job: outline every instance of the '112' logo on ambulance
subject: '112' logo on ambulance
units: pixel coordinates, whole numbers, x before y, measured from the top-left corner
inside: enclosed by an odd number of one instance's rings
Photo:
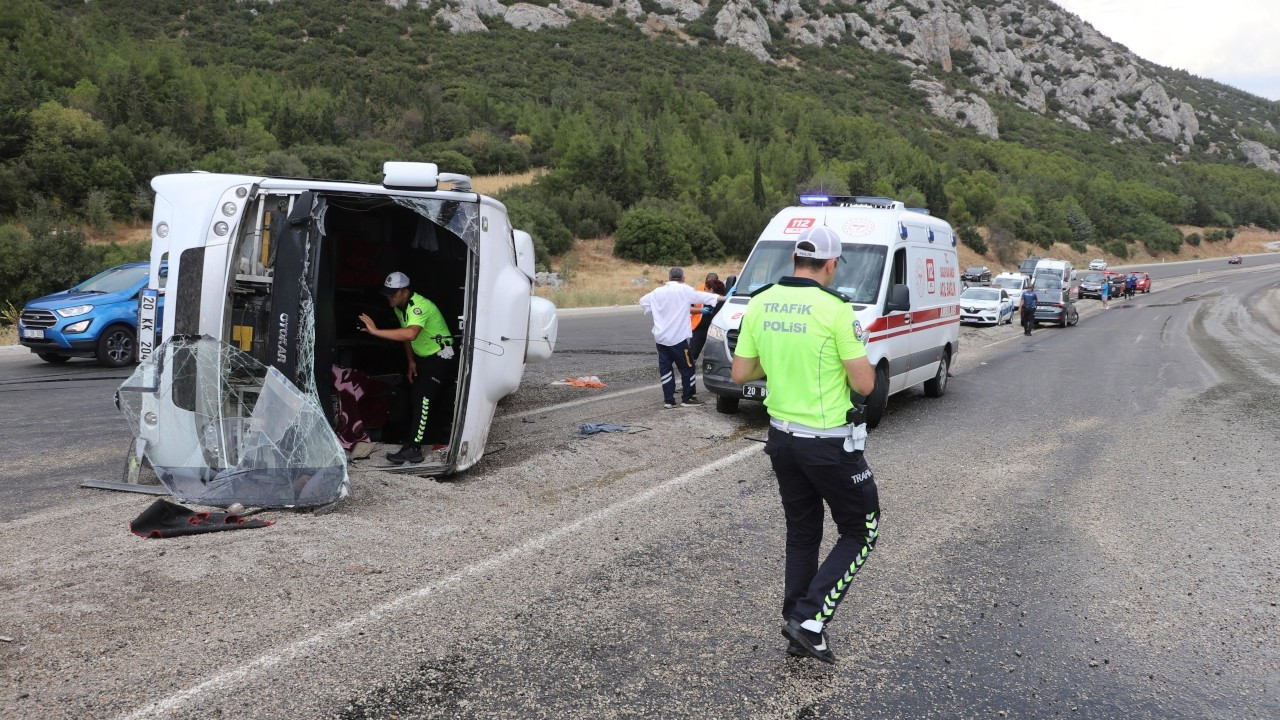
[[[930,258],[926,260],[926,268],[927,290],[928,294],[934,294],[936,291],[936,277],[934,260]]]
[[[798,217],[790,220],[784,229],[783,234],[799,234],[815,225],[816,218],[802,218]]]

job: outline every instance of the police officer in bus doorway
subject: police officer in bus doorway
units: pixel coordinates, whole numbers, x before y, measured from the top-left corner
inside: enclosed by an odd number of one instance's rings
[[[395,312],[400,324],[398,329],[380,329],[367,314],[360,314],[364,332],[383,339],[402,342],[407,360],[407,376],[412,386],[410,406],[413,416],[412,435],[398,452],[386,454],[387,459],[394,464],[421,463],[424,458],[421,448],[424,438],[431,403],[439,393],[448,361],[453,357],[452,336],[442,315],[434,303],[410,289],[410,280],[403,272],[391,272],[384,282],[382,292]]]
[[[786,523],[786,550],[782,634],[790,640],[788,654],[836,662],[825,629],[877,542],[880,514],[877,484],[863,456],[866,427],[849,421],[853,408],[849,390],[868,397],[875,386],[875,373],[867,359],[864,344],[855,333],[855,314],[847,298],[825,287],[833,280],[843,250],[838,235],[827,227],[815,227],[800,236],[793,255],[794,275],[754,292],[743,318],[730,374],[738,385],[767,376],[766,406],[771,423],[765,449],[777,477]],[[825,500],[840,536],[819,566]]]

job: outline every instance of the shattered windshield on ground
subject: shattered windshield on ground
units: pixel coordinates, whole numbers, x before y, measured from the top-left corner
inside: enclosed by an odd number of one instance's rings
[[[161,483],[180,501],[222,507],[237,503],[251,507],[309,507],[333,503],[349,494],[346,458],[314,395],[302,392],[274,367],[267,367],[239,349],[207,337],[174,337],[160,346],[117,391],[117,402]]]

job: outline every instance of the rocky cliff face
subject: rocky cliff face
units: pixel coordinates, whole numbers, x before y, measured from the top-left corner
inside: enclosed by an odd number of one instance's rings
[[[609,17],[619,10],[650,30],[683,30],[688,23],[703,17],[724,44],[739,47],[767,63],[783,59],[772,38],[771,29],[800,44],[857,43],[869,50],[894,54],[913,70],[912,86],[926,94],[932,112],[987,137],[998,137],[999,120],[987,99],[1004,96],[1027,109],[1087,131],[1107,132],[1120,140],[1170,144],[1170,161],[1194,150],[1227,156],[1280,173],[1279,150],[1239,136],[1233,128],[1216,134],[1217,142],[1202,136],[1202,123],[1224,125],[1208,104],[1213,98],[1196,98],[1200,108],[1182,94],[1202,95],[1171,79],[1172,72],[1141,59],[1105,37],[1077,17],[1044,0],[868,0],[653,0],[644,6],[661,11],[647,12],[638,0],[613,0],[612,8],[573,0],[557,0],[546,6],[519,2],[504,5],[498,0],[449,0],[434,16],[457,33],[483,31],[494,21],[532,30],[566,25],[575,16]],[[965,75],[978,92],[955,89],[954,74]]]

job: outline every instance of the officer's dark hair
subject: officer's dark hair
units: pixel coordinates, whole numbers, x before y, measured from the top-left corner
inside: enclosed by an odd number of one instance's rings
[[[803,270],[815,273],[821,271],[829,260],[797,256],[793,256],[795,268],[798,270]],[[796,244],[796,249],[812,252],[816,249],[814,245],[807,241],[802,241]]]

